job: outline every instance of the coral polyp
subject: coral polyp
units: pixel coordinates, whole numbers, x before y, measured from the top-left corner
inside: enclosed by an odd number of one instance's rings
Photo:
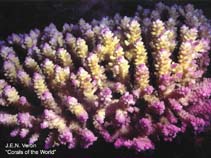
[[[204,16],[202,11],[189,4],[185,6],[174,5],[169,7],[159,2],[154,9],[144,9],[139,5],[133,17],[122,16],[118,13],[113,17],[106,17],[100,20],[94,20],[90,22],[80,19],[77,24],[66,23],[60,31],[53,23],[41,30],[35,28],[28,33],[22,34],[13,33],[5,41],[1,41],[0,48],[0,56],[2,63],[0,74],[0,122],[1,128],[11,127],[10,136],[28,140],[30,145],[43,140],[43,147],[48,148],[65,145],[70,149],[79,147],[88,148],[99,138],[103,138],[107,142],[113,143],[116,148],[125,147],[141,152],[156,149],[156,143],[161,140],[172,141],[180,133],[184,133],[190,129],[196,134],[202,132],[210,125],[211,113],[211,78],[206,76],[210,60],[209,56],[211,33],[210,21]]]

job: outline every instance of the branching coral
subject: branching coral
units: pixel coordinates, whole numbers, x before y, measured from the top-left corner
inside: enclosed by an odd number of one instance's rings
[[[166,141],[172,141],[178,134],[190,129],[197,134],[210,125],[211,113],[211,79],[205,77],[209,63],[209,54],[211,34],[210,22],[203,14],[201,10],[194,9],[192,5],[180,6],[167,6],[158,2],[154,10],[144,9],[139,6],[133,17],[122,17],[118,14],[112,18],[106,17],[101,20],[94,20],[89,23],[81,19],[78,24],[65,24],[62,31],[58,31],[55,25],[51,24],[42,31],[35,29],[26,34],[13,34],[5,41],[1,41],[0,55],[2,63],[0,86],[0,125],[12,127],[10,135],[28,139],[30,144],[35,143],[44,139],[44,146],[48,148],[59,145],[65,145],[69,148],[80,146],[87,148],[95,142],[101,136],[105,141],[113,143],[116,148],[123,147],[134,149],[140,152],[147,150],[154,149],[156,142],[162,139]]]

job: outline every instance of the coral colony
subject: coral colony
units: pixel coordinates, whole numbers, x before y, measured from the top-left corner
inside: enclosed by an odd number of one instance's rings
[[[210,21],[204,16],[202,11],[189,4],[185,6],[167,6],[158,2],[154,10],[144,9],[139,6],[133,17],[128,17],[117,14],[112,18],[106,17],[100,20],[94,20],[89,23],[82,19],[76,24],[64,24],[62,31],[58,31],[55,25],[51,24],[42,30],[35,29],[26,34],[13,34],[5,41],[1,42],[0,54],[2,63],[0,86],[0,125],[11,128],[10,137],[19,137],[29,141],[29,144],[43,142],[45,148],[64,145],[70,149],[79,147],[88,148],[99,138],[103,138],[107,142],[113,143],[116,148],[125,147],[139,152],[155,149],[156,142],[161,140],[172,141],[178,134],[183,133],[190,129],[196,134],[203,131],[210,125],[211,113],[211,78],[206,78],[205,74],[210,61],[209,56],[211,33]]]

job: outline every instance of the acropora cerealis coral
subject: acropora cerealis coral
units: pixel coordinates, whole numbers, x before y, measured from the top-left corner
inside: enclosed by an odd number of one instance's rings
[[[123,147],[134,149],[139,152],[154,149],[157,141],[172,141],[179,133],[183,133],[190,129],[196,134],[203,131],[206,127],[210,126],[211,112],[211,78],[206,77],[207,68],[210,62],[209,56],[211,33],[210,21],[204,16],[202,11],[189,4],[185,6],[174,5],[169,7],[159,2],[154,9],[144,9],[139,5],[133,17],[122,16],[117,14],[113,17],[106,17],[100,20],[94,20],[89,23],[82,19],[76,24],[65,24],[60,32],[53,23],[41,30],[35,29],[25,34],[13,34],[0,44],[0,55],[2,63],[0,86],[0,126],[8,126],[13,129],[10,134],[11,137],[19,136],[21,138],[28,139],[31,145],[37,141],[44,141],[45,148],[64,145],[71,149],[80,146],[88,149],[100,136],[107,142],[113,143],[116,148]]]

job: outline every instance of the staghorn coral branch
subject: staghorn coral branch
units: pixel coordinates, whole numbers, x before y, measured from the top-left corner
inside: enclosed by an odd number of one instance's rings
[[[210,20],[206,18],[201,10],[196,9],[191,5],[181,6],[175,5],[171,7],[158,2],[154,9],[145,9],[139,6],[133,17],[123,17],[117,14],[113,17],[108,17],[90,22],[80,19],[78,24],[65,24],[60,32],[52,23],[43,30],[34,29],[24,34],[13,34],[0,44],[0,57],[3,62],[0,74],[0,124],[2,128],[9,126],[13,129],[10,134],[11,138],[17,136],[23,139],[28,139],[30,145],[44,139],[43,146],[47,148],[63,145],[70,149],[79,147],[88,148],[101,136],[106,142],[113,143],[116,148],[125,147],[141,152],[156,149],[156,143],[161,139],[165,141],[173,141],[178,134],[190,129],[197,134],[210,125],[211,117],[211,79],[205,77],[210,61],[209,57],[211,34]],[[46,130],[46,135],[43,134],[42,130]]]

